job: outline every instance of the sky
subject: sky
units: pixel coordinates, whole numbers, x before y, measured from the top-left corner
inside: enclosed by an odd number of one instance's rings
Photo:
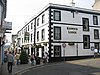
[[[49,3],[52,3],[64,5],[69,5],[69,7],[72,0],[7,0],[7,16],[5,20],[11,22],[12,22],[12,33],[10,34],[17,34],[17,33],[25,24],[27,22],[43,8]],[[74,0],[76,8],[77,7],[83,8],[92,9],[92,6],[94,2],[94,0]],[[11,35],[8,35],[8,39],[10,36]]]

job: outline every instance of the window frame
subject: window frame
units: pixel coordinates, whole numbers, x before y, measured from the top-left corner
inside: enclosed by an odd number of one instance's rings
[[[54,45],[54,57],[61,57],[61,45]],[[60,55],[56,55],[57,52],[59,52],[58,54]],[[59,51],[56,51],[56,50],[59,50]],[[56,48],[57,48],[57,49]],[[60,49],[60,50],[59,49]]]
[[[33,29],[33,21],[31,24],[31,29]]]
[[[93,23],[94,25],[98,25],[98,16],[93,15]],[[96,19],[96,20],[95,21],[95,19]]]
[[[42,41],[45,40],[45,29],[42,29],[41,34],[41,39]]]
[[[37,31],[37,41],[39,41],[39,31]]]
[[[54,26],[54,40],[61,40],[61,32],[61,27],[58,26]],[[59,30],[60,33],[57,33],[56,32],[56,28],[59,28],[60,32]],[[59,34],[59,38],[56,38],[56,34],[58,35]]]
[[[83,48],[86,49],[90,49],[90,35],[83,35]],[[86,39],[89,39],[87,43],[85,40],[86,37],[89,37]],[[85,46],[86,45],[88,46]]]
[[[39,18],[37,18],[37,26],[39,26]]]
[[[43,14],[42,17],[42,25],[45,21],[45,14]]]
[[[94,29],[94,39],[99,39],[99,30],[98,29]],[[95,35],[95,33],[96,33],[96,34]]]
[[[83,31],[89,31],[89,18],[82,18],[82,19]],[[84,21],[87,21],[87,26],[84,24]],[[86,26],[86,28],[84,27]]]
[[[61,21],[61,11],[55,10],[54,11],[54,21]],[[59,15],[58,19],[56,19],[56,13],[59,13]]]
[[[32,43],[33,34],[31,32],[31,41]]]

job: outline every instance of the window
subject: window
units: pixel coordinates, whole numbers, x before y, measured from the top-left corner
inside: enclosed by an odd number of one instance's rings
[[[99,50],[99,43],[94,43],[95,49]]]
[[[39,30],[37,33],[37,41],[39,41]]]
[[[43,13],[42,18],[42,23],[46,22],[45,21],[45,15]]]
[[[45,31],[46,30],[42,29],[42,34],[41,38],[42,36],[42,42],[45,38]]]
[[[39,17],[37,20],[37,26],[39,26]]]
[[[31,23],[31,29],[33,29],[33,23]]]
[[[28,26],[28,32],[29,30],[29,24]]]
[[[87,18],[82,18],[83,26],[83,31],[89,31],[89,19]]]
[[[83,35],[83,42],[84,46],[83,44],[84,49],[90,49],[90,36],[88,35]]]
[[[94,25],[98,25],[98,17],[97,16],[93,16],[93,23]]]
[[[98,29],[94,29],[94,39],[99,39],[99,30]]]
[[[54,39],[57,40],[61,40],[61,27],[58,27],[54,26]]]
[[[31,43],[32,41],[32,33],[31,35]]]
[[[54,46],[54,57],[61,57],[61,46]]]
[[[61,21],[61,12],[59,11],[54,10],[54,21]]]

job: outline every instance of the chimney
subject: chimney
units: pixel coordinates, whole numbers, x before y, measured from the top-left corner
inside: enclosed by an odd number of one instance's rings
[[[75,5],[74,0],[72,0],[71,4],[74,9]]]

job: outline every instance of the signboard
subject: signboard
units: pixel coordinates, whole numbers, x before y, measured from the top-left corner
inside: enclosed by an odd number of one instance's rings
[[[91,51],[94,51],[95,48],[93,47],[95,46],[91,46]]]
[[[10,22],[4,21],[2,27],[3,29],[8,30],[12,30],[12,22]]]

